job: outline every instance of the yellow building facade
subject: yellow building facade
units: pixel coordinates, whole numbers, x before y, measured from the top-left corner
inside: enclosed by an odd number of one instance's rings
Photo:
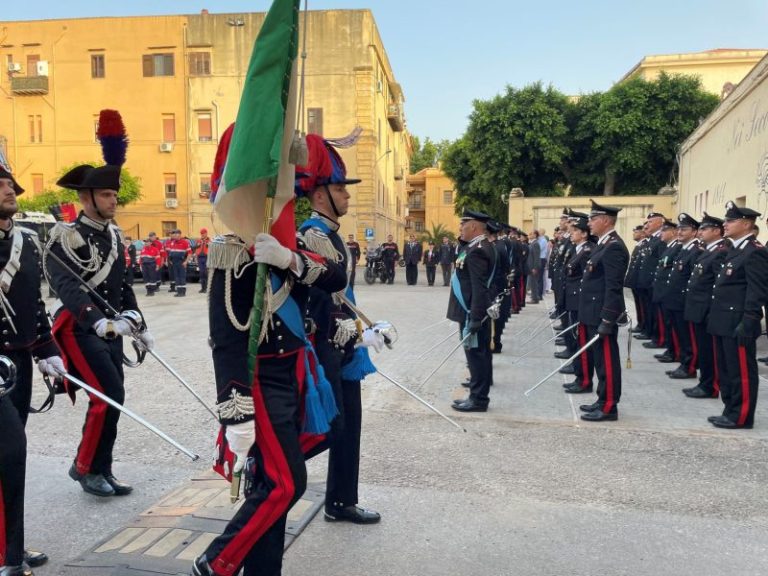
[[[768,52],[763,49],[714,49],[701,52],[664,55],[654,55],[646,56],[618,81],[620,82],[635,77],[641,77],[647,80],[655,80],[662,71],[671,74],[679,74],[697,76],[701,79],[703,89],[721,97],[728,94]]]
[[[201,226],[223,233],[223,227],[213,218],[209,200],[211,173],[219,136],[235,118],[254,42],[264,20],[265,13],[211,14],[206,11],[193,15],[4,22],[0,39],[0,142],[22,185],[32,194],[53,188],[60,171],[77,162],[100,161],[100,150],[95,139],[95,120],[103,107],[121,111],[130,139],[126,168],[141,180],[143,199],[119,210],[119,222],[129,235],[144,237],[150,230],[166,236],[175,226],[194,237]],[[367,230],[379,241],[392,232],[400,240],[404,239],[407,196],[404,175],[409,172],[410,139],[405,128],[403,92],[396,81],[373,16],[370,10],[335,10],[302,12],[300,36],[307,25],[306,101],[303,119],[306,131],[330,137],[344,136],[359,126],[362,130],[357,146],[341,151],[349,173],[364,180],[351,188],[350,212],[343,221],[342,234],[353,233],[362,238]]]
[[[459,218],[455,213],[455,199],[456,195],[455,184],[441,169],[429,167],[407,177],[408,193],[408,218],[407,224],[408,232],[418,235],[432,230],[437,226],[441,225],[458,237]]]

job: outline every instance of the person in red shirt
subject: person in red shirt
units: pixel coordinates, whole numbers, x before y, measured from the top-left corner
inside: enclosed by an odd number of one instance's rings
[[[206,228],[200,228],[200,238],[195,250],[199,271],[200,287],[199,293],[206,293],[208,282],[207,261],[210,239]]]
[[[189,240],[182,238],[180,229],[176,229],[172,231],[171,238],[166,242],[165,249],[168,260],[168,264],[172,285],[175,285],[175,297],[182,297],[186,296],[186,269],[189,258],[192,252]]]
[[[159,272],[162,261],[162,255],[160,250],[157,245],[148,238],[145,242],[140,255],[140,261],[142,276],[144,280],[147,296],[153,296],[159,289]]]

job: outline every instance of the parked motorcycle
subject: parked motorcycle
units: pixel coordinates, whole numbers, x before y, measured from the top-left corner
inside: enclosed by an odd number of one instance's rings
[[[366,267],[364,275],[365,282],[370,285],[374,284],[378,278],[382,283],[386,283],[387,277],[380,246],[375,249],[366,253]]]

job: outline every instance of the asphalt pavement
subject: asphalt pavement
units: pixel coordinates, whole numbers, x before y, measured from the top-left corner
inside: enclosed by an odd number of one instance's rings
[[[393,321],[400,336],[394,348],[373,356],[378,367],[467,428],[464,433],[376,374],[363,382],[364,422],[359,502],[382,513],[382,523],[370,527],[328,523],[318,514],[285,553],[284,576],[345,574],[379,576],[633,575],[755,575],[768,573],[768,508],[765,497],[768,413],[760,401],[754,430],[725,431],[713,428],[705,417],[720,413],[720,400],[690,400],[679,391],[692,381],[671,381],[647,348],[632,346],[632,369],[623,368],[624,386],[619,422],[587,423],[579,420],[578,404],[593,402],[595,395],[566,395],[560,386],[567,378],[557,374],[526,398],[523,392],[558,365],[546,314],[552,297],[513,316],[504,335],[502,353],[494,356],[494,384],[488,413],[459,415],[449,404],[466,393],[459,383],[467,373],[459,350],[424,384],[424,380],[458,343],[454,324],[444,321],[449,288],[427,285],[422,267],[418,286],[406,286],[401,268],[394,285],[357,285],[357,302],[370,318]],[[202,457],[194,463],[141,427],[123,417],[115,453],[117,477],[136,486],[131,497],[102,499],[84,494],[66,475],[80,435],[84,412],[82,397],[73,407],[61,396],[51,412],[30,419],[27,530],[29,546],[46,550],[53,559],[35,574],[62,574],[65,563],[103,540],[209,468],[216,426],[207,411],[151,358],[138,368],[126,368],[127,404]],[[207,333],[206,301],[193,284],[184,300],[163,292],[149,299],[138,284],[139,301],[157,341],[157,350],[211,404],[215,399]],[[310,482],[322,487],[327,460],[322,455],[309,463]],[[622,360],[626,360],[626,329],[621,335]],[[446,336],[446,341],[422,357],[423,353]],[[763,337],[758,350],[763,356],[768,344]],[[541,326],[539,333],[525,346],[521,345]]]

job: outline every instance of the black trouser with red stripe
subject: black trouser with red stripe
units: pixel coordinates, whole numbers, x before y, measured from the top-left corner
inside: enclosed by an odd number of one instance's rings
[[[470,376],[470,390],[469,399],[480,405],[488,406],[489,402],[489,391],[493,381],[492,354],[490,347],[490,322],[483,322],[480,329],[477,333],[477,346],[465,350]],[[461,322],[459,336],[463,337],[465,322]],[[468,340],[474,340],[471,336]]]
[[[91,328],[87,332],[77,323],[67,310],[61,312],[55,320],[53,330],[55,340],[61,351],[68,372],[122,405],[125,399],[123,363],[123,345],[121,337],[111,340],[106,340],[97,336]],[[117,435],[117,427],[121,412],[94,396],[89,395],[89,403],[80,443],[75,460],[77,471],[81,474],[107,474],[112,472],[113,450]]]
[[[756,339],[749,339],[745,345],[740,345],[736,338],[716,336],[716,345],[717,362],[721,379],[721,398],[724,404],[723,416],[738,425],[751,427],[753,425],[758,391],[758,373],[756,355]]]
[[[636,291],[640,302],[640,306],[644,312],[643,319],[641,323],[642,333],[650,337],[655,341],[657,338],[657,333],[655,309],[652,300],[651,290],[638,288]]]
[[[572,328],[574,329],[561,331],[561,334],[565,341],[565,345],[567,350],[571,355],[577,351],[579,347],[578,344],[578,333],[577,328]],[[562,320],[562,325],[568,327],[572,326],[574,323],[578,322],[578,311],[568,311]]]
[[[636,289],[631,290],[634,299],[636,314],[636,325],[639,326],[641,330],[645,331],[646,316],[645,303],[641,295],[640,291]]]
[[[715,398],[720,394],[720,377],[717,359],[717,347],[715,343],[716,337],[708,333],[706,327],[707,324],[706,319],[700,323],[692,323],[694,330],[698,350],[699,362],[699,380],[698,387]]]
[[[297,352],[281,357],[260,358],[257,369],[256,383],[253,387],[254,423],[256,428],[255,443],[248,456],[255,458],[252,489],[245,495],[245,500],[222,534],[209,545],[205,553],[207,560],[218,576],[232,576],[243,566],[243,576],[278,576],[281,570],[287,512],[306,490],[306,467],[300,439],[300,406],[301,396],[298,383],[303,377],[297,373]]]
[[[594,361],[593,348],[592,346],[576,358],[572,364],[574,368],[575,382],[579,384],[582,389],[593,388]],[[571,332],[576,334],[576,346],[574,353],[585,345],[588,341],[587,334],[587,327],[583,324],[579,323],[577,327]],[[578,321],[578,311],[569,311],[570,325]]]
[[[27,421],[30,410],[30,405],[32,393],[33,370],[32,355],[30,351],[26,350],[6,350],[1,353],[6,356],[13,362],[16,367],[16,384],[9,396],[19,415],[22,425],[26,426]]]
[[[665,331],[667,335],[666,340],[666,353],[672,357],[676,361],[680,361],[681,351],[681,346],[680,335],[678,331],[676,323],[673,320],[675,314],[662,304],[659,304],[660,322],[663,322]]]
[[[598,401],[604,413],[615,413],[621,396],[622,385],[621,368],[617,336],[619,328],[614,324],[612,335],[603,336],[592,345],[595,371],[598,378]],[[587,342],[597,334],[597,326],[587,326]]]
[[[667,310],[674,330],[674,335],[678,342],[680,369],[684,370],[690,375],[695,375],[699,362],[699,355],[698,344],[693,323],[685,320],[683,310]]]
[[[26,438],[23,426],[18,413],[8,396],[0,399],[0,566],[17,566],[22,564],[24,547],[24,508],[26,453]]]

